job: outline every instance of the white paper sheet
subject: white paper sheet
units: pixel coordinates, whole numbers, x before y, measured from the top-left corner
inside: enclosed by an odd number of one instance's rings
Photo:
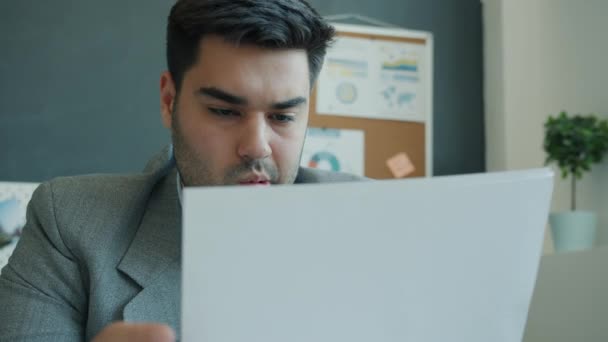
[[[365,151],[364,132],[360,130],[332,129],[314,128],[312,127],[307,130],[307,136],[302,153],[301,164],[302,166],[338,172],[344,172],[361,176],[364,176],[364,155]]]
[[[264,188],[238,187],[186,188],[184,192],[182,284],[182,341],[187,342],[337,342],[456,341],[479,342],[506,342],[521,341],[538,265],[553,183],[550,169],[423,179],[270,187]]]

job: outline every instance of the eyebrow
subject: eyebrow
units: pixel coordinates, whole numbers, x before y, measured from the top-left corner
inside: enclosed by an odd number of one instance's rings
[[[238,105],[246,105],[248,102],[246,98],[234,95],[214,87],[204,87],[199,89],[198,93],[202,95],[220,100],[231,104]]]
[[[286,101],[275,103],[271,105],[271,108],[275,110],[283,110],[296,107],[306,103],[307,99],[303,97],[295,97],[297,98],[290,99]]]
[[[198,94],[209,97],[228,103],[235,105],[247,105],[249,101],[245,98],[237,95],[231,94],[223,90],[213,87],[203,87],[198,90]],[[288,100],[275,103],[271,104],[271,108],[275,110],[283,110],[296,107],[306,103],[307,99],[300,96]]]

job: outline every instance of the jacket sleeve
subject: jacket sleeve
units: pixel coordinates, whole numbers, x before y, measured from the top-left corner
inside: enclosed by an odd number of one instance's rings
[[[27,209],[27,222],[22,235],[8,264],[4,267],[0,276],[0,341],[46,341],[50,340],[73,341],[83,341],[86,318],[87,296],[77,259],[65,242],[62,231],[65,227],[59,227],[56,221],[52,183],[44,183],[34,193]]]

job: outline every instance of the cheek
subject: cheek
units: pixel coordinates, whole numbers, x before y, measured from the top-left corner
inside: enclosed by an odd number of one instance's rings
[[[285,171],[295,165],[299,164],[300,160],[299,160],[305,134],[305,130],[288,136],[283,136],[276,139],[272,147],[274,157],[275,161],[282,170]]]
[[[234,149],[230,133],[223,130],[207,120],[204,114],[197,109],[189,108],[180,113],[180,127],[183,134],[184,138],[192,150],[197,154],[198,158],[202,159],[214,166],[220,166],[225,163],[234,153]]]
[[[235,148],[230,133],[216,128],[210,125],[204,125],[199,125],[197,132],[193,132],[193,143],[195,144],[195,148],[201,157],[211,162],[213,165],[221,167],[229,161],[233,157]]]

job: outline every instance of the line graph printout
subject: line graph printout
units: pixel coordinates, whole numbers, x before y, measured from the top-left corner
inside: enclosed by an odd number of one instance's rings
[[[425,121],[427,110],[425,106],[426,100],[427,65],[425,65],[425,46],[413,43],[353,37],[343,37],[339,36],[333,46],[328,50],[324,66],[319,76],[316,111],[320,114],[407,121]]]

